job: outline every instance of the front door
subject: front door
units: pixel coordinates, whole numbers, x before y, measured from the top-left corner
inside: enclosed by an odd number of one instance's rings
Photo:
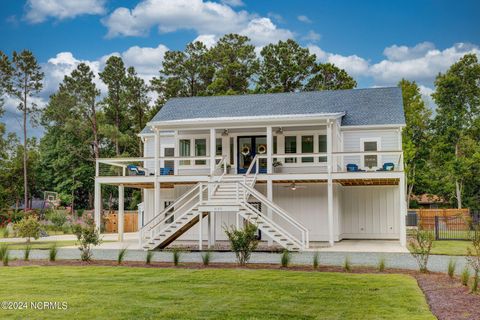
[[[238,137],[237,146],[238,146],[237,159],[238,166],[237,171],[240,174],[246,173],[252,162],[256,154],[266,154],[267,149],[266,140],[266,136],[244,136]],[[259,173],[266,173],[266,159],[260,159],[260,164]],[[252,167],[252,172],[255,172],[256,168]]]

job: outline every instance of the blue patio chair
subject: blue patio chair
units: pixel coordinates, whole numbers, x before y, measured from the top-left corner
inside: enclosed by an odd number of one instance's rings
[[[164,168],[160,168],[160,175],[172,175],[173,173],[173,168],[166,167]]]
[[[382,168],[381,168],[376,171],[393,171],[395,167],[394,163],[388,162],[383,164]]]
[[[267,168],[265,167],[260,167],[259,169],[259,173],[262,174],[266,174],[267,172]]]
[[[359,171],[358,165],[354,164],[347,164],[346,166],[347,172],[355,172]]]
[[[136,175],[143,175],[143,176],[145,175],[145,171],[139,169],[138,166],[131,164],[126,166],[128,170]]]

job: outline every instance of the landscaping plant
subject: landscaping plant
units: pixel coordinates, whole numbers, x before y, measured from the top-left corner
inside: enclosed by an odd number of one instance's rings
[[[447,271],[450,278],[453,279],[456,267],[456,261],[452,259],[450,259],[448,265],[448,269]]]
[[[153,256],[153,251],[149,251],[151,250],[147,251],[146,258],[146,264],[149,265],[151,264],[151,260]]]
[[[1,261],[8,250],[8,245],[3,243],[3,244],[0,245],[0,259]]]
[[[174,249],[173,252],[173,262],[175,266],[179,266],[178,265],[180,261],[180,254],[181,254],[180,250],[176,249]]]
[[[7,249],[3,254],[2,261],[4,266],[8,266],[9,262],[9,252],[8,247]]]
[[[291,254],[288,250],[284,250],[281,257],[281,266],[285,268],[287,268],[289,266],[291,259]]]
[[[345,262],[344,260],[343,268],[345,272],[350,272],[352,269],[350,259],[348,255],[346,258],[345,256]]]
[[[118,264],[122,264],[122,263],[124,260],[127,250],[127,248],[122,248],[119,252],[118,254],[117,261]]]
[[[92,255],[92,247],[101,244],[100,234],[99,230],[95,226],[93,218],[91,216],[87,216],[84,223],[73,224],[73,231],[77,238],[79,242],[79,249],[81,253],[81,261],[91,261]]]
[[[14,224],[14,229],[20,237],[22,237],[26,238],[27,243],[30,243],[30,238],[38,239],[40,235],[41,229],[40,224],[38,221],[37,217],[33,215],[24,218],[18,222]]]
[[[203,264],[204,266],[208,266],[210,262],[211,258],[211,252],[209,251],[204,252],[202,255],[201,254]]]
[[[383,272],[385,269],[385,259],[383,256],[379,261],[378,266],[378,270],[379,272]]]
[[[58,251],[56,244],[55,243],[50,247],[49,252],[49,261],[53,262],[56,261],[56,258]]]
[[[467,286],[469,281],[470,276],[470,272],[468,266],[465,266],[465,267],[462,272],[461,277],[461,281],[462,285]]]
[[[28,261],[29,259],[29,257],[31,249],[31,245],[27,245],[25,248],[24,253],[24,261]]]
[[[480,224],[477,225],[472,233],[472,247],[467,247],[467,254],[466,259],[469,266],[473,269],[474,273],[473,277],[474,277],[472,285],[472,292],[477,292],[478,288],[478,284],[480,273]]]
[[[232,251],[234,251],[239,265],[243,266],[247,264],[250,258],[251,254],[256,248],[259,241],[256,234],[257,228],[254,224],[249,223],[242,229],[238,229],[233,226],[229,228],[227,227],[224,228],[226,234],[230,242],[231,247]]]
[[[409,241],[410,252],[417,262],[419,266],[420,272],[428,272],[427,266],[429,257],[433,244],[434,237],[432,233],[424,230],[414,230],[412,237]]]
[[[319,265],[319,252],[315,252],[313,256],[313,267],[314,269],[318,269]]]

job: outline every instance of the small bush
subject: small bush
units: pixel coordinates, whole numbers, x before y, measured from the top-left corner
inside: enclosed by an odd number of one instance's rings
[[[474,273],[473,281],[471,287],[471,291],[472,293],[476,293],[478,290],[479,279],[479,275],[477,272],[475,275]]]
[[[8,238],[10,234],[10,231],[8,227],[6,227],[2,230],[3,232],[3,238]]]
[[[8,245],[4,243],[3,243],[1,244],[0,245],[0,260],[4,259],[3,258],[3,257],[8,250]]]
[[[149,265],[151,264],[151,262],[153,255],[153,251],[147,251],[146,258],[146,264]]]
[[[29,259],[31,249],[31,245],[27,245],[25,248],[24,253],[24,261],[28,261]]]
[[[173,252],[173,262],[175,266],[179,266],[178,265],[180,261],[180,257],[181,253],[180,250],[176,249],[174,249]]]
[[[117,258],[117,263],[121,265],[124,260],[127,250],[127,248],[122,248],[119,252]]]
[[[386,263],[385,262],[385,258],[382,257],[379,261],[378,266],[378,271],[380,272],[384,272],[385,270]]]
[[[450,259],[448,264],[448,268],[447,272],[450,278],[453,279],[456,267],[456,261],[452,259]]]
[[[257,233],[256,235],[257,227],[249,222],[243,229],[237,229],[233,226],[229,228],[227,227],[224,228],[226,234],[230,242],[232,251],[234,251],[239,265],[243,266],[247,264],[250,258],[251,254],[256,248],[258,244]]]
[[[344,261],[343,268],[345,272],[350,272],[352,269],[351,265],[350,258],[347,256]]]
[[[319,265],[319,252],[315,252],[313,258],[313,267],[314,269],[318,269]]]
[[[473,283],[471,288],[473,293],[477,292],[478,288],[478,284],[480,271],[480,224],[477,224],[474,229],[472,239],[472,247],[467,247],[467,254],[466,259],[469,266],[473,269],[474,273]]]
[[[63,225],[67,222],[67,214],[65,211],[55,210],[49,210],[46,214],[45,216],[47,220],[48,220],[55,226],[57,230],[61,230]]]
[[[72,232],[72,228],[71,223],[70,225],[67,221],[67,223],[63,224],[61,228],[61,231],[65,234],[70,234]]]
[[[462,285],[467,286],[470,278],[470,272],[468,267],[466,265],[462,272],[461,277],[461,281]]]
[[[101,244],[100,234],[99,230],[95,226],[93,218],[91,216],[87,216],[84,223],[73,224],[73,231],[77,238],[79,242],[79,249],[81,253],[81,261],[91,261],[93,253],[92,252],[92,247]]]
[[[41,229],[40,223],[39,223],[37,218],[36,217],[32,215],[23,219],[15,224],[14,227],[15,230],[20,237],[26,238],[27,243],[31,242],[30,241],[30,238],[38,239],[40,235]]]
[[[289,266],[291,259],[291,254],[288,250],[284,250],[281,257],[281,265],[283,268],[287,268]]]
[[[54,244],[50,247],[49,252],[49,261],[53,262],[56,261],[57,253],[58,253],[58,249],[56,244]]]
[[[428,272],[427,266],[429,257],[433,244],[434,237],[432,233],[424,230],[414,230],[412,237],[409,242],[410,252],[417,262],[419,266],[419,270],[422,272]]]
[[[208,266],[210,262],[211,258],[211,252],[209,251],[204,252],[202,255],[201,254],[203,264],[204,266]]]
[[[4,253],[2,259],[3,264],[4,266],[8,266],[9,264],[10,257],[9,256],[9,250],[7,249]]]

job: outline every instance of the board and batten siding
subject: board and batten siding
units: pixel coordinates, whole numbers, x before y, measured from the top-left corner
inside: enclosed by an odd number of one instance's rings
[[[144,157],[155,157],[155,140],[153,136],[145,138],[144,147]],[[165,156],[165,151],[164,153],[165,148],[174,148],[174,136],[160,136],[160,148],[161,146],[160,156]],[[144,166],[151,172],[153,172],[155,168],[154,161],[152,160],[146,160]],[[160,166],[163,167],[163,159],[160,164]]]
[[[343,152],[353,152],[362,151],[361,143],[362,139],[380,139],[380,151],[399,151],[399,133],[398,129],[380,130],[372,130],[363,129],[359,130],[343,130]],[[353,163],[361,166],[361,160],[360,156],[346,156],[344,159],[344,164]],[[380,165],[386,162],[392,162],[396,165],[398,160],[398,156],[389,156],[385,155],[380,157]]]
[[[399,190],[398,186],[353,186],[342,188],[342,237],[348,239],[399,239],[399,215],[400,211],[399,194]]]

